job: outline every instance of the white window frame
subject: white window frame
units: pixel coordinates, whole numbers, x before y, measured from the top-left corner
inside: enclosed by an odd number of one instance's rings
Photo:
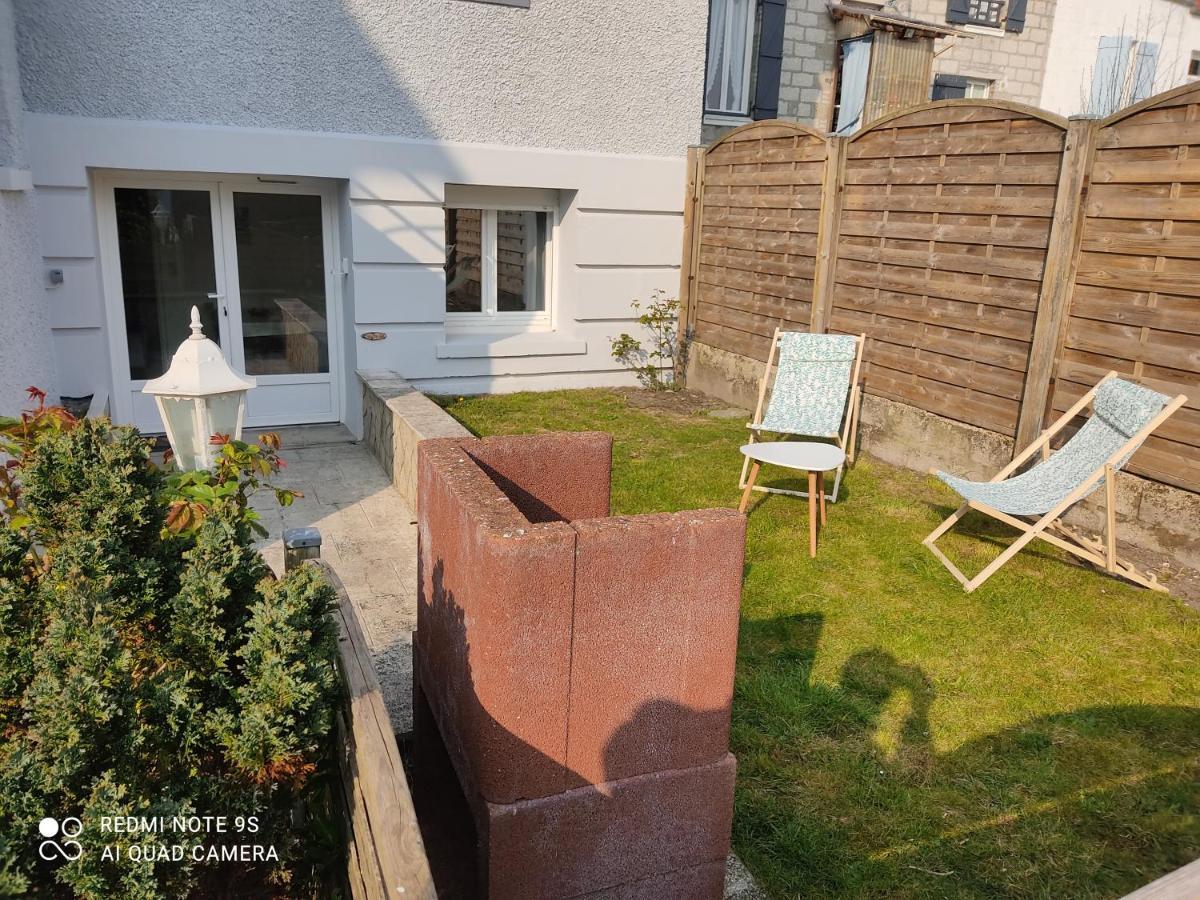
[[[704,85],[704,120],[706,124],[731,124],[743,122],[749,119],[753,100],[750,95],[751,75],[754,63],[753,52],[754,48],[757,2],[748,2],[746,12],[747,19],[744,58],[745,62],[742,73],[742,94],[745,99],[745,108],[740,110],[723,109],[710,109],[707,105],[708,67],[714,61],[711,50],[707,52]],[[734,16],[734,3],[729,0],[725,0],[725,36],[731,35]],[[722,78],[722,107],[728,107],[727,96],[727,80]],[[727,51],[724,58],[731,58]]]
[[[988,79],[972,77],[967,77],[967,83],[965,90],[964,99],[987,99],[991,97],[992,81]]]
[[[481,209],[481,312],[445,312],[445,324],[448,331],[467,331],[490,330],[511,332],[516,331],[548,331],[553,329],[556,291],[557,254],[559,243],[557,207],[545,204],[531,204],[463,201],[455,203],[447,203],[444,209]],[[497,242],[497,213],[501,211],[526,212],[544,212],[547,216],[547,238],[549,245],[543,255],[545,270],[542,274],[546,309],[538,311],[498,311]]]
[[[984,33],[993,33],[998,30],[1003,31],[1005,22],[1005,15],[1008,5],[1004,0],[981,0],[981,2],[996,3],[998,1],[997,20],[994,22],[979,18],[969,18],[966,24],[972,28],[982,29]]]

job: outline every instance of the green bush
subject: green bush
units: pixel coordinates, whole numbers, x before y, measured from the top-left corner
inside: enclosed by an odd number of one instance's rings
[[[634,372],[642,386],[654,390],[676,390],[682,386],[688,346],[688,340],[678,337],[679,299],[667,296],[665,291],[655,289],[643,313],[641,301],[634,299],[631,303],[633,310],[639,314],[636,320],[649,341],[649,346],[644,346],[641,340],[625,332],[610,341],[612,358]]]
[[[251,544],[259,526],[246,500],[278,466],[275,440],[259,446],[226,441],[214,472],[171,474],[153,464],[148,442],[134,430],[99,420],[76,420],[40,405],[20,420],[0,420],[0,449],[10,457],[0,482],[0,893],[145,898],[186,896],[235,873],[240,884],[253,877],[293,897],[314,893],[336,866],[334,840],[314,848],[314,838],[331,832],[330,780],[334,775],[332,724],[338,698],[333,589],[308,566],[276,580]],[[227,816],[227,833],[115,833],[101,829],[102,816]],[[82,855],[74,861],[40,859],[38,823],[45,816],[80,818]],[[274,850],[259,862],[212,862],[204,847],[244,843]],[[105,859],[104,846],[121,850],[121,859]],[[148,859],[130,860],[126,854],[133,845]],[[172,845],[183,847],[183,859],[170,859]]]

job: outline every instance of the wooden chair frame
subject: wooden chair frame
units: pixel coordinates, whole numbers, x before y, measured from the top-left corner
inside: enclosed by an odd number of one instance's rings
[[[831,437],[835,444],[846,452],[848,464],[853,464],[862,394],[859,379],[866,338],[866,333],[856,336],[856,353],[851,378],[851,384],[841,433]],[[762,433],[775,434],[757,427],[761,424],[767,391],[782,329],[777,327],[773,333],[769,355],[761,381],[753,421],[746,425],[751,430],[750,443],[760,442]],[[760,466],[750,469],[750,459],[745,457],[739,480],[739,490],[781,494],[805,498],[809,497],[809,492],[759,486],[754,483]],[[836,502],[845,464],[836,470],[833,492],[823,496],[831,502]],[[824,494],[824,475],[820,479]]]
[[[1166,591],[1153,574],[1143,572],[1116,554],[1115,478],[1120,461],[1143,442],[1161,424],[1187,401],[1186,395],[1178,395],[1171,400],[1163,410],[1116,451],[1094,472],[1052,509],[1039,517],[1016,517],[976,501],[966,501],[931,533],[922,542],[961,584],[968,593],[974,591],[1035,538],[1039,538],[1093,564],[1111,574],[1156,591]],[[1022,534],[991,563],[972,579],[965,576],[936,545],[936,541],[956,524],[972,508],[1018,529]],[[1104,542],[1088,538],[1059,520],[1068,509],[1085,496],[1101,478],[1105,479],[1106,524]],[[1003,481],[1040,451],[1043,460],[1050,455],[1052,439],[1092,402],[1100,385],[1119,374],[1114,371],[1109,373],[993,478],[992,482]]]

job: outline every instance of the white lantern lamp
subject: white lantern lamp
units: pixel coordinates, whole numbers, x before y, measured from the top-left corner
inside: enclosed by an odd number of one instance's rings
[[[154,397],[177,463],[185,471],[210,468],[219,449],[209,442],[214,434],[228,434],[234,439],[241,439],[247,391],[256,386],[256,379],[230,368],[217,344],[203,335],[198,308],[191,308],[191,334],[178,348],[166,373],[146,383],[141,392]]]

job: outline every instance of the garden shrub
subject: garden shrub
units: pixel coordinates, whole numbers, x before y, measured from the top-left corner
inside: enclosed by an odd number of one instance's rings
[[[631,303],[633,310],[639,314],[636,321],[641,326],[648,341],[648,346],[644,346],[642,340],[624,332],[610,341],[612,358],[633,371],[643,387],[655,390],[676,390],[682,386],[688,347],[688,340],[678,335],[679,301],[660,289],[653,292],[643,312],[641,302],[635,298]]]
[[[76,420],[40,404],[20,420],[0,420],[0,449],[10,457],[0,477],[0,867],[0,894],[141,898],[184,897],[235,875],[241,884],[257,878],[266,890],[294,897],[321,892],[321,881],[335,871],[330,782],[334,775],[332,724],[338,698],[333,590],[316,569],[302,567],[277,581],[251,544],[260,528],[247,500],[279,466],[273,438],[258,446],[223,439],[221,462],[212,473],[170,473],[152,463],[150,445],[137,431],[101,420]],[[229,832],[102,833],[101,817],[226,816]],[[39,858],[39,823],[45,816],[80,818],[82,855],[71,861]],[[252,864],[210,862],[203,850],[226,843],[272,847],[275,856]],[[105,845],[122,851],[119,859],[103,858]],[[315,853],[306,835],[326,836]],[[134,845],[147,860],[126,858]]]

